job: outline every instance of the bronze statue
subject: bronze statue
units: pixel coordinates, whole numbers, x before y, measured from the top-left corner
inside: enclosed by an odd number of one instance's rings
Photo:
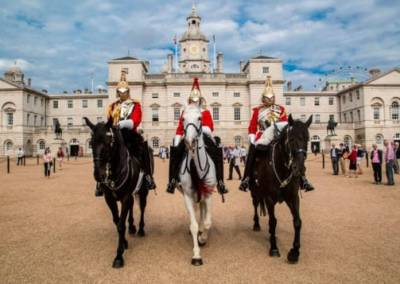
[[[62,129],[58,120],[58,119],[53,120],[55,121],[54,125],[55,129],[54,132],[56,135],[56,139],[62,139]]]
[[[328,122],[327,129],[327,135],[330,136],[336,136],[335,131],[335,127],[337,126],[337,122],[334,121],[334,118],[331,117]],[[331,133],[329,135],[329,131],[330,129]]]

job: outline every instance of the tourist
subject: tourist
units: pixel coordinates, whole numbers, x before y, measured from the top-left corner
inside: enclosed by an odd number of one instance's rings
[[[24,152],[21,147],[20,149],[19,147],[19,150],[17,152],[17,166],[21,165],[23,164]]]
[[[395,142],[394,153],[395,153],[394,166],[395,166],[394,169],[396,174],[400,174],[400,148],[399,144],[400,144],[399,142]]]
[[[363,148],[361,145],[357,145],[357,173],[361,175],[363,174],[362,167],[361,168],[361,163],[363,159],[365,150]]]
[[[166,157],[167,159],[167,155],[166,148],[163,146],[162,146],[159,151],[159,155],[163,162],[165,162]]]
[[[385,159],[386,171],[387,181],[386,185],[391,186],[395,185],[394,184],[394,178],[393,167],[395,156],[395,155],[392,143],[385,139],[384,141],[385,151]]]
[[[382,162],[383,158],[382,160],[383,155],[382,150],[378,149],[376,144],[373,144],[373,149],[370,156],[374,174],[374,183],[377,184],[381,184],[382,178],[382,167],[381,169]]]
[[[346,175],[346,166],[345,159],[347,158],[348,154],[348,150],[343,143],[340,143],[339,154],[339,162],[342,174],[345,175]]]
[[[240,149],[240,161],[244,163],[245,165],[246,161],[246,158],[247,152],[245,147],[243,146],[241,146]]]
[[[45,150],[43,157],[44,163],[44,169],[45,177],[51,178],[50,177],[51,170],[52,164],[52,157],[51,153],[50,148],[47,147]]]
[[[57,154],[57,159],[59,166],[60,171],[62,169],[62,165],[64,157],[64,153],[61,147],[59,147]]]
[[[233,168],[234,168],[239,177],[239,180],[241,180],[241,174],[239,166],[240,164],[240,150],[238,146],[236,146],[236,147],[232,149],[230,153],[229,170],[229,176],[228,180],[232,180]]]
[[[333,175],[338,175],[339,170],[338,168],[339,154],[340,150],[338,149],[334,143],[333,143],[330,150],[330,154],[332,165],[333,171]]]
[[[350,160],[349,167],[349,173],[348,177],[350,178],[354,175],[355,178],[358,178],[357,171],[357,151],[358,153],[357,145],[354,145],[352,150],[350,154],[348,156],[349,162]]]

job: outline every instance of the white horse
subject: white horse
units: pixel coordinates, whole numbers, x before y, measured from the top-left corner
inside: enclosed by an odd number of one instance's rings
[[[203,264],[200,252],[200,246],[205,245],[208,239],[208,234],[211,227],[212,221],[211,207],[212,203],[211,196],[217,183],[215,171],[215,166],[212,160],[206,152],[205,145],[203,138],[202,116],[200,108],[197,105],[191,104],[185,110],[183,114],[184,134],[184,141],[187,151],[187,155],[183,161],[180,171],[180,184],[179,189],[183,195],[190,219],[190,231],[192,235],[194,245],[193,250],[192,264],[197,266]],[[200,210],[200,218],[198,223],[196,217],[196,209],[198,206]]]

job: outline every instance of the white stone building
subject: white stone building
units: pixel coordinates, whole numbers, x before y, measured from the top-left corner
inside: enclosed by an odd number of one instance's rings
[[[71,94],[50,94],[32,89],[29,81],[25,83],[21,70],[15,67],[6,72],[4,78],[0,79],[0,146],[0,155],[13,155],[19,147],[23,147],[27,153],[34,155],[42,152],[45,146],[51,147],[54,151],[61,145],[71,153],[77,152],[84,154],[90,153],[89,139],[90,135],[88,128],[83,126],[82,117],[87,116],[94,122],[104,120],[106,105],[116,99],[116,85],[120,78],[121,70],[125,69],[132,97],[141,101],[143,109],[142,127],[145,137],[154,148],[164,145],[169,145],[174,136],[180,114],[187,101],[191,88],[193,76],[199,78],[201,91],[213,116],[215,124],[215,134],[221,137],[223,143],[227,145],[240,144],[247,144],[247,127],[253,108],[259,104],[266,77],[271,75],[277,103],[282,104],[295,118],[306,119],[313,113],[314,121],[310,129],[311,142],[319,148],[326,147],[323,142],[327,135],[326,126],[331,115],[339,124],[336,130],[339,139],[351,144],[355,143],[366,144],[369,148],[372,143],[382,144],[383,138],[400,140],[400,69],[394,69],[382,74],[373,71],[371,79],[358,84],[352,80],[341,82],[330,82],[320,92],[297,90],[292,90],[289,82],[284,87],[283,64],[281,59],[265,56],[254,57],[245,62],[241,61],[237,73],[224,73],[222,52],[217,54],[215,70],[209,56],[209,40],[200,30],[201,19],[194,8],[187,18],[187,30],[179,40],[180,52],[178,66],[174,65],[174,54],[169,54],[162,72],[158,74],[149,74],[149,62],[129,56],[115,59],[109,61],[108,91],[100,90],[96,93],[75,91]],[[53,127],[54,119],[58,119],[63,130],[63,140],[56,140]]]

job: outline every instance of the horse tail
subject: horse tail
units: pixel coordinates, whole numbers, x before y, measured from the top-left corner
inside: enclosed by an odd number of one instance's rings
[[[207,196],[213,192],[213,191],[212,187],[211,190],[200,178],[197,171],[194,160],[192,159],[190,162],[190,174],[193,186],[195,189],[197,193],[198,201],[199,202],[202,196]]]

